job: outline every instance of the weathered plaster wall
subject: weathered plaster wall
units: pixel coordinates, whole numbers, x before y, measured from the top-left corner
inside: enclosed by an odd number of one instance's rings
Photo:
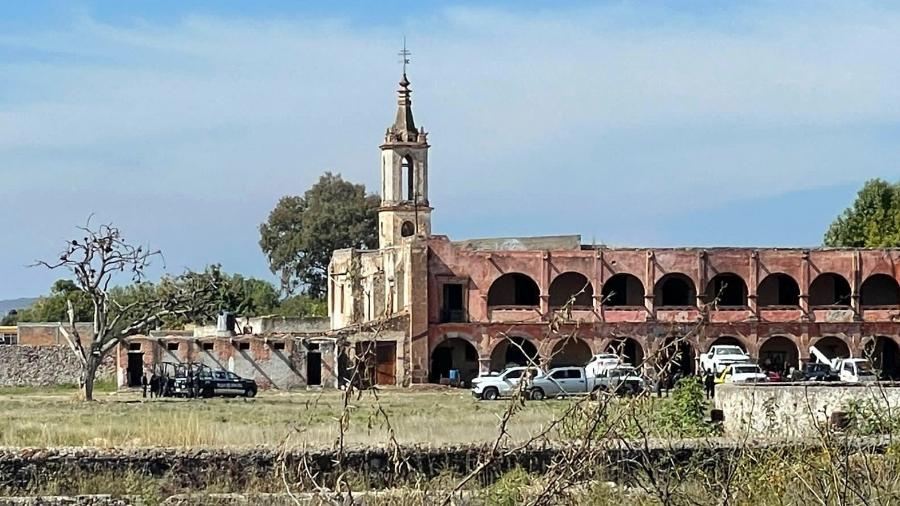
[[[846,411],[851,403],[865,403],[886,416],[900,416],[900,387],[877,384],[856,384],[817,383],[811,384],[727,385],[716,386],[715,406],[724,412],[724,431],[729,435],[749,434],[755,436],[803,437],[818,435],[817,428],[829,423],[831,414],[836,411]]]

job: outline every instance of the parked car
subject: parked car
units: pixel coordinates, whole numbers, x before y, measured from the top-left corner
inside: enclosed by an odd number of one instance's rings
[[[621,361],[618,355],[611,353],[602,353],[594,355],[585,367],[585,375],[592,377],[598,377],[604,370],[620,365]]]
[[[713,345],[708,352],[700,356],[700,366],[702,370],[710,370],[717,374],[721,374],[727,366],[732,364],[750,362],[750,357],[743,349],[736,345]]]
[[[570,396],[590,394],[599,391],[608,391],[623,394],[636,394],[643,391],[645,385],[644,381],[631,366],[618,366],[605,369],[597,376],[588,375],[586,368],[578,367],[562,367],[551,369],[545,376],[534,379],[529,387],[529,398],[533,400],[541,400],[548,397]]]
[[[482,400],[494,400],[512,395],[519,382],[525,377],[526,372],[530,375],[531,381],[543,377],[543,371],[534,367],[511,367],[497,374],[476,377],[471,381],[472,385],[472,393],[475,398]]]
[[[197,376],[197,382],[199,395],[203,397],[223,396],[234,397],[238,396],[253,397],[257,394],[258,388],[257,384],[254,379],[243,378],[232,372],[223,370],[214,370],[206,368],[200,370]]]
[[[831,369],[830,365],[817,362],[808,362],[803,364],[802,373],[802,379],[805,381],[835,381],[839,380],[839,375]]]
[[[716,378],[716,383],[720,384],[727,383],[743,383],[764,382],[768,382],[768,377],[757,364],[747,363],[737,363],[726,366],[722,373]]]
[[[780,382],[785,381],[785,380],[781,373],[777,371],[773,370],[766,372],[767,377],[769,382]]]

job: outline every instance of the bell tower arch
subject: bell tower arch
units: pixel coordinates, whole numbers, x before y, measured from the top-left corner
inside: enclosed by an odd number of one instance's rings
[[[412,237],[428,237],[431,233],[431,210],[428,198],[428,149],[427,134],[423,128],[416,128],[412,112],[410,83],[404,71],[398,91],[398,108],[394,123],[387,129],[381,149],[381,205],[379,209],[379,247],[384,248],[396,245]]]

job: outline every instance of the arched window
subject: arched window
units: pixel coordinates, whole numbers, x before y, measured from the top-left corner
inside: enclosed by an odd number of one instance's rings
[[[536,282],[527,275],[519,273],[508,273],[501,276],[494,281],[490,287],[488,293],[488,307],[509,307],[538,306],[540,291]]]
[[[851,296],[851,288],[849,282],[841,275],[834,273],[822,273],[811,284],[809,290],[809,304],[814,307],[831,306],[850,306]]]
[[[722,273],[715,276],[709,281],[706,291],[706,302],[717,301],[718,307],[743,307],[747,305],[747,297],[748,291],[745,283],[741,277],[732,273]]]
[[[764,278],[757,290],[758,303],[760,307],[779,306],[798,306],[800,292],[798,284],[791,276],[781,273],[772,273]]]
[[[893,307],[900,304],[900,288],[896,279],[890,276],[883,274],[874,274],[866,279],[862,284],[860,290],[860,305],[866,307]]]
[[[403,188],[406,191],[404,200],[415,200],[415,182],[414,163],[411,156],[408,155],[403,158],[401,166],[401,178],[405,180],[405,184]]]
[[[414,224],[410,221],[404,221],[401,226],[401,237],[408,237],[412,236],[415,232],[415,228]]]
[[[558,308],[566,305],[574,296],[573,307],[591,307],[593,300],[593,287],[585,276],[579,273],[573,272],[567,272],[561,274],[554,279],[549,288],[549,303],[550,307]]]
[[[655,304],[660,307],[696,307],[696,288],[691,278],[681,273],[669,273],[660,278],[656,285],[654,293],[654,298]]]
[[[633,275],[625,273],[620,273],[612,276],[603,284],[602,293],[602,305],[609,307],[642,307],[644,304],[644,289],[643,285],[637,277]]]

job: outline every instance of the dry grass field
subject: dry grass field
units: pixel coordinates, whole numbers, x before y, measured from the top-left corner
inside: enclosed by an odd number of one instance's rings
[[[342,391],[263,392],[256,398],[194,400],[176,399],[142,399],[139,393],[106,391],[99,394],[97,402],[85,403],[76,400],[74,391],[63,388],[48,389],[0,389],[0,412],[4,421],[0,426],[0,446],[173,446],[178,447],[278,445],[289,435],[291,444],[330,448],[338,436],[338,419],[342,413]],[[399,442],[439,445],[490,441],[496,437],[498,418],[508,404],[504,401],[480,402],[472,398],[468,390],[444,388],[430,388],[426,390],[392,389],[380,391],[378,401],[390,418]],[[371,393],[363,392],[361,399],[354,398],[350,405],[350,428],[346,436],[350,444],[383,444],[388,440],[387,428]],[[522,440],[537,432],[571,401],[529,402],[510,427],[513,440]]]

